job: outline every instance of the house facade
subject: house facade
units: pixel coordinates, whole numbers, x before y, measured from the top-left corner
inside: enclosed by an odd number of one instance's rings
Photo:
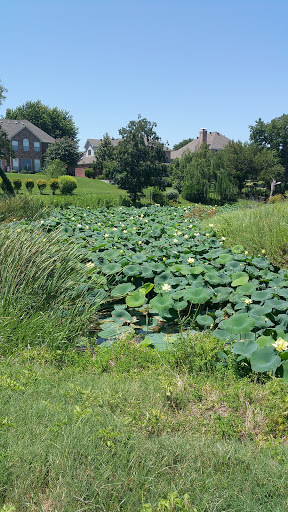
[[[44,164],[44,156],[47,149],[50,144],[55,142],[55,139],[29,121],[25,120],[18,120],[0,119],[0,125],[7,134],[9,141],[10,139],[13,155],[9,161],[0,158],[0,167],[7,172],[12,170],[34,173],[40,172]]]
[[[194,152],[198,150],[203,143],[207,144],[210,150],[214,152],[224,148],[231,140],[218,132],[209,132],[205,129],[201,129],[198,137],[189,142],[188,144],[179,149],[175,151],[171,151],[170,157],[172,161],[176,158],[181,158],[184,152],[187,151]]]

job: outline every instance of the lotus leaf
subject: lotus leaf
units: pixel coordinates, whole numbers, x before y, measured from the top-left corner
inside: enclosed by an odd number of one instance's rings
[[[154,283],[146,283],[138,289],[139,293],[146,295],[154,288]]]
[[[248,284],[249,276],[247,273],[243,272],[237,272],[232,275],[232,281],[231,286],[236,287],[243,285],[245,285],[247,282]]]
[[[135,292],[131,292],[126,298],[126,303],[129,307],[136,308],[141,306],[147,302],[147,300],[144,294],[143,294],[138,291],[133,291]]]
[[[258,338],[257,337],[256,343],[257,343],[259,348],[266,346],[272,346],[272,345],[275,341],[272,336],[265,336],[263,335]]]
[[[281,358],[278,356],[274,347],[265,346],[260,348],[251,354],[250,361],[252,370],[258,372],[266,372],[266,371],[274,373],[276,369],[280,366],[281,362]]]
[[[225,265],[229,262],[233,260],[233,256],[230,254],[222,254],[216,259],[216,263],[219,263],[221,265]]]
[[[241,244],[233,246],[232,251],[235,254],[239,254],[244,252],[244,249],[243,245],[239,245]]]
[[[118,285],[110,291],[111,295],[112,296],[114,297],[119,296],[125,296],[127,293],[132,291],[135,287],[132,283],[123,283]]]
[[[258,349],[258,344],[251,340],[247,341],[241,341],[234,344],[232,351],[233,353],[244,356],[248,359],[254,351]]]
[[[192,303],[193,304],[203,304],[209,300],[213,295],[213,290],[211,289],[205,288],[203,287],[199,288],[195,288],[191,287],[186,290],[186,291],[184,295],[184,299],[186,299]]]
[[[142,273],[141,266],[136,264],[132,264],[125,267],[124,266],[123,273],[128,276],[132,276],[141,275],[141,274]]]
[[[206,314],[204,315],[198,315],[196,318],[197,323],[201,326],[206,327],[210,327],[214,325],[214,321],[212,317],[212,316]]]
[[[221,322],[220,326],[229,332],[233,334],[244,334],[249,332],[253,329],[255,324],[255,320],[250,318],[249,314],[245,313],[238,313]]]

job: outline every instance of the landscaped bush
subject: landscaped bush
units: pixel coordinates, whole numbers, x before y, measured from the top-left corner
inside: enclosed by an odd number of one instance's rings
[[[166,198],[170,201],[178,201],[179,197],[179,192],[177,190],[173,189],[172,190],[166,191]]]
[[[34,188],[35,184],[33,180],[31,179],[26,179],[24,182],[25,186],[29,193],[32,193],[32,189]]]
[[[52,195],[55,195],[57,189],[58,191],[59,189],[59,180],[56,178],[51,178],[48,183],[50,188],[52,192]]]
[[[161,206],[163,206],[167,204],[167,199],[165,195],[162,191],[155,187],[156,188],[153,188],[151,193],[151,197],[154,203],[158,204]]]
[[[36,184],[40,192],[40,194],[43,194],[44,189],[47,187],[47,181],[43,179],[40,179],[36,181]]]
[[[94,169],[88,168],[86,169],[85,170],[85,175],[86,177],[92,179],[90,178],[95,178],[95,173]]]
[[[77,187],[77,183],[76,179],[70,176],[61,176],[58,181],[59,181],[59,185],[60,191],[63,195],[69,195],[73,193],[73,192]]]
[[[22,182],[20,178],[13,178],[12,181],[13,186],[16,192],[17,193],[18,193],[22,186]]]

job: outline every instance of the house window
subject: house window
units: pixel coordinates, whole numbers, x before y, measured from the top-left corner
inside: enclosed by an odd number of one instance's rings
[[[91,149],[88,149],[88,156],[92,155],[91,154]]]
[[[34,159],[34,166],[35,172],[40,172],[41,168],[41,166],[40,159]]]
[[[25,151],[29,151],[29,140],[27,139],[23,139],[23,150]]]
[[[12,140],[12,150],[17,151],[18,151],[18,141]]]
[[[13,170],[18,171],[19,171],[19,159],[17,158],[13,158],[12,162],[12,166]]]
[[[40,152],[40,142],[34,142],[34,151],[36,152]]]
[[[32,170],[32,159],[21,159],[21,169],[26,172],[31,172]]]

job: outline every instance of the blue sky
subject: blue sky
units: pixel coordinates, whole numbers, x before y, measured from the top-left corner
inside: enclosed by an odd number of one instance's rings
[[[79,130],[80,150],[88,138],[101,138],[105,132],[114,137],[118,137],[118,130],[140,114],[157,123],[157,134],[171,146],[185,138],[197,136],[200,128],[219,132],[232,139],[246,141],[249,137],[249,126],[260,117],[266,122],[287,112],[288,89],[288,33],[287,28],[288,0],[211,1],[177,0],[93,0],[80,1],[70,0],[51,0],[47,2],[15,0],[8,2],[3,1],[1,7],[1,36],[0,79],[8,91],[6,100],[0,108],[0,116],[5,116],[6,107],[13,108],[30,100],[41,100],[44,104],[70,111]]]

